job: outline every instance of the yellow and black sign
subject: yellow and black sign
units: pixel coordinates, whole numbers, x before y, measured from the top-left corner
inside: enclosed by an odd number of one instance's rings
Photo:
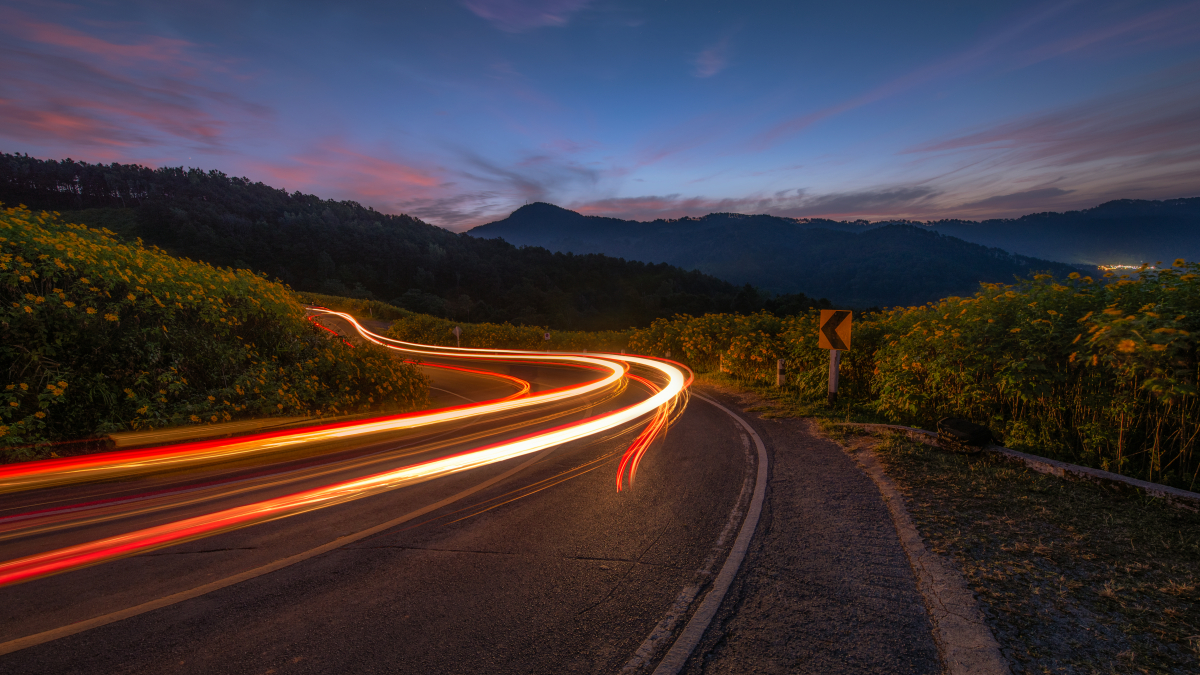
[[[850,349],[852,313],[846,310],[821,310],[819,336],[819,348],[844,351]]]

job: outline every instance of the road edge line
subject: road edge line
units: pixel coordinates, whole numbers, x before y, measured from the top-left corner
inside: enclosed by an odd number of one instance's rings
[[[854,450],[833,440],[875,484],[887,507],[902,547],[907,555],[930,620],[932,632],[946,675],[1009,675],[1011,671],[998,642],[987,624],[976,597],[953,562],[929,550],[907,511],[903,495],[885,471],[874,451],[868,448]]]
[[[70,636],[210,593],[290,566],[363,539],[448,505],[495,484],[527,468],[557,448],[551,447],[540,452],[520,465],[481,483],[444,499],[383,523],[294,555],[192,589],[58,628],[0,643],[0,656]]]
[[[679,636],[655,669],[652,675],[677,675],[682,669],[712,622],[743,562],[759,520],[765,495],[767,479],[768,461],[764,443],[761,438],[746,420],[725,406],[706,396],[693,392],[695,396],[723,411],[739,423],[748,433],[755,443],[758,453],[758,462],[754,492],[744,520],[732,548],[710,590]]]

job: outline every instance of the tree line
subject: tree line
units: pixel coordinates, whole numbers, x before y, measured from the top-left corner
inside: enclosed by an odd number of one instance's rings
[[[510,322],[566,329],[597,330],[647,325],[655,319],[681,313],[695,314],[811,306],[802,293],[775,299],[702,273],[668,265],[637,262],[598,254],[576,255],[453,233],[409,216],[385,214],[351,201],[328,200],[296,191],[291,193],[243,178],[198,169],[44,160],[21,154],[0,154],[0,203],[61,212],[65,219],[107,229],[128,240],[139,238],[170,253],[216,265],[266,273],[299,290],[386,301],[411,310],[464,321]]]

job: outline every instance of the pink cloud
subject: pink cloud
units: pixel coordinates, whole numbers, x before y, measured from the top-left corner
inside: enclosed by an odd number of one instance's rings
[[[705,78],[713,76],[724,70],[728,66],[729,39],[723,37],[720,41],[699,53],[694,61],[694,73],[696,77]]]
[[[587,7],[592,0],[464,0],[463,5],[478,16],[490,22],[496,27],[509,32],[518,32],[546,26],[562,26],[567,24],[571,15]]]
[[[386,208],[406,199],[426,197],[437,192],[442,180],[436,176],[438,169],[415,166],[390,158],[364,151],[336,139],[329,139],[306,152],[291,157],[284,163],[255,161],[248,164],[250,169],[292,189],[325,193],[336,193],[341,197],[376,205]]]
[[[150,36],[140,44],[120,44],[108,41],[59,25],[41,22],[6,13],[10,31],[23,39],[111,60],[118,60],[130,64],[140,64],[151,62],[162,64],[173,64],[191,60],[187,51],[196,45],[182,40]]]
[[[270,115],[269,109],[204,85],[196,74],[211,70],[200,56],[190,53],[193,46],[185,41],[151,37],[136,44],[120,44],[61,26],[32,20],[12,10],[2,12],[3,30],[11,35],[0,47],[0,69],[7,74],[0,84],[0,136],[43,147],[66,146],[68,150],[78,146],[131,148],[126,160],[137,160],[139,151],[181,141],[194,147],[211,149],[224,146],[231,129],[238,125],[253,125]]]

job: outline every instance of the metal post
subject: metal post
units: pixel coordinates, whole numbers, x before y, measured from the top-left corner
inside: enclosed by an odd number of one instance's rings
[[[838,386],[840,357],[840,350],[830,350],[829,380],[828,389],[828,402],[830,406],[836,404]]]
[[[671,357],[671,351],[668,349],[666,352],[665,358],[670,359]]]
[[[777,362],[777,377],[776,386],[780,387],[784,386],[785,382],[784,369],[784,360],[780,358]]]

